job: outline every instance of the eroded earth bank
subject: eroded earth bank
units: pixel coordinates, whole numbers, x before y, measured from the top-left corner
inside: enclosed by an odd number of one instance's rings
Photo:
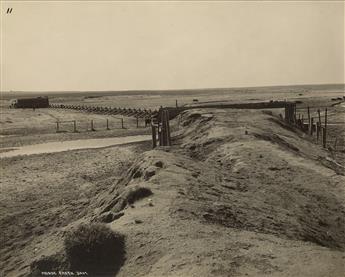
[[[123,234],[125,239],[125,253],[122,265],[117,271],[117,276],[344,276],[345,264],[345,182],[343,162],[333,159],[329,152],[309,141],[303,134],[288,127],[269,111],[247,110],[211,110],[185,111],[179,119],[179,130],[174,133],[173,147],[151,149],[148,143],[95,150],[87,150],[7,159],[7,163],[2,163],[3,179],[2,209],[8,214],[1,217],[1,227],[6,235],[3,242],[5,247],[2,251],[2,264],[6,276],[29,275],[34,261],[40,261],[44,257],[60,257],[64,260],[63,240],[66,233],[81,223],[90,224],[101,221],[116,232]],[[12,179],[19,170],[23,170],[20,178]]]

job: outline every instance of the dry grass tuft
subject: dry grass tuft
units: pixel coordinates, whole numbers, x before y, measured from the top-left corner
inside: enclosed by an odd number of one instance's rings
[[[67,259],[70,264],[71,270],[80,271],[85,271],[89,273],[102,275],[106,274],[115,274],[123,264],[124,260],[125,249],[124,236],[114,232],[108,227],[102,224],[81,224],[74,230],[67,233],[64,243]]]

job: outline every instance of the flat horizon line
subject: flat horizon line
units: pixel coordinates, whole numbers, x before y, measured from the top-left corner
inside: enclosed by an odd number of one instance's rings
[[[61,92],[70,93],[79,93],[86,92],[93,93],[120,92],[118,93],[125,92],[158,92],[181,91],[195,91],[218,90],[241,89],[249,89],[272,88],[296,87],[317,86],[344,86],[345,90],[345,83],[318,83],[314,84],[301,84],[279,85],[273,85],[255,86],[251,86],[245,87],[247,86],[223,87],[217,87],[195,88],[189,88],[167,89],[134,89],[114,90],[108,89],[110,90],[20,90],[0,91],[1,95],[3,93],[63,93]]]

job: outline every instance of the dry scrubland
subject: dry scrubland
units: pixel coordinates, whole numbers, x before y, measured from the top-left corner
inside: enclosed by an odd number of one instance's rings
[[[1,160],[1,212],[0,225],[3,232],[0,257],[3,276],[26,276],[48,267],[67,269],[74,263],[68,253],[77,239],[69,234],[80,225],[107,224],[113,231],[124,236],[124,245],[117,246],[118,256],[114,262],[119,267],[108,270],[108,275],[129,276],[343,276],[345,271],[345,200],[344,153],[340,152],[335,156],[333,152],[323,149],[303,134],[288,127],[275,115],[281,111],[201,109],[184,112],[181,116],[179,128],[176,119],[171,123],[176,127],[172,147],[150,150],[150,142],[123,146],[8,158]],[[50,117],[92,117],[97,115],[52,110],[20,111],[15,116],[14,111],[2,109],[1,125],[9,130],[2,139],[2,146],[29,144],[39,141],[61,140],[92,136],[111,136],[149,131],[143,128],[137,129],[90,132],[68,133],[43,132],[34,128],[32,122],[38,122],[40,127],[50,124]],[[295,90],[291,92],[276,94],[274,99],[298,98],[305,104],[330,105],[334,96],[342,96],[343,92],[315,92],[315,97],[311,100],[312,92]],[[152,104],[156,95],[149,99],[139,96],[126,100],[137,107]],[[219,97],[192,95],[184,99],[187,104],[194,97],[204,101]],[[173,105],[177,95],[160,96],[160,106],[166,100]],[[11,124],[30,130],[26,134],[11,132]],[[242,94],[242,101],[261,97],[252,93]],[[96,104],[103,98],[81,98],[79,103],[89,101]],[[334,114],[340,121],[345,110],[338,108]],[[78,101],[73,98],[56,99],[56,103]],[[64,244],[67,237],[70,241],[67,253]],[[124,106],[115,101],[109,106]],[[15,117],[17,123],[7,123]],[[239,96],[226,95],[232,100]],[[98,233],[108,235],[97,227]],[[74,236],[81,236],[78,229]]]

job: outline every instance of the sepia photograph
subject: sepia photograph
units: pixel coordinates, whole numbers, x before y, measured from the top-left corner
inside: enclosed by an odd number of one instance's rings
[[[262,0],[204,1],[146,1],[0,0],[0,277],[76,276],[113,277],[345,277],[345,1]]]

